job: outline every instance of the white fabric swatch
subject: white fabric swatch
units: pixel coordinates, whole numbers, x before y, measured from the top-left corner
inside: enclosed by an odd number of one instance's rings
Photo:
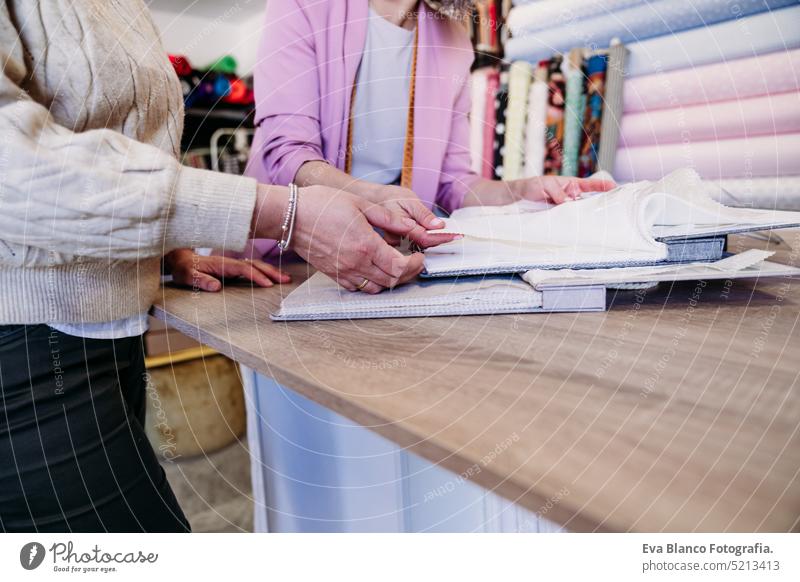
[[[625,185],[608,192],[595,194],[580,200],[537,211],[518,205],[506,208],[506,212],[488,208],[483,216],[470,209],[466,215],[455,210],[443,231],[465,235],[462,239],[427,249],[425,262],[427,271],[433,274],[522,265],[558,266],[566,264],[579,266],[664,260],[667,255],[667,246],[656,238],[673,236],[704,236],[723,231],[733,231],[735,226],[756,227],[784,224],[800,224],[800,213],[733,208],[723,206],[712,199],[709,188],[692,169],[681,169],[653,182],[643,181]]]
[[[770,209],[793,210],[800,210],[800,176],[770,176],[768,177],[713,180],[709,184],[720,189],[713,194],[715,200],[729,206]]]

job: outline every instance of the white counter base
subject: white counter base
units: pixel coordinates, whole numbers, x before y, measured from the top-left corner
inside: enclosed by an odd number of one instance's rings
[[[250,449],[255,512],[254,527],[256,531],[289,532],[549,532],[562,531],[559,526],[453,473],[404,450],[377,434],[309,400],[248,368],[241,366],[248,412],[248,440]]]

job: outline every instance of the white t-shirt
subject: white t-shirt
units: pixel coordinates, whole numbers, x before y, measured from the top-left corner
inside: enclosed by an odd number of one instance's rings
[[[408,116],[410,81],[415,31],[396,26],[375,12],[370,8],[366,42],[358,73],[353,115],[352,158],[351,174],[356,178],[375,183],[390,184],[397,183],[401,174]]]
[[[134,316],[109,322],[91,323],[74,323],[52,324],[50,327],[69,335],[86,338],[95,339],[118,339],[138,336],[144,334],[148,328],[148,316],[145,312]]]

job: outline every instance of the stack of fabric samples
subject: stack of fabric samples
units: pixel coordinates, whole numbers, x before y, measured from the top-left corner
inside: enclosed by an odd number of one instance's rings
[[[508,70],[507,110],[501,114],[486,107],[482,118],[472,117],[481,127],[505,119],[502,176],[507,179],[546,174],[586,176],[599,169],[608,170],[620,182],[658,178],[679,167],[693,166],[703,178],[723,187],[721,202],[734,205],[792,209],[800,208],[800,28],[800,8],[796,0],[688,0],[682,3],[669,0],[515,0],[507,21],[512,37],[504,47]],[[486,145],[473,140],[473,154],[487,162]],[[486,83],[482,105],[494,103],[493,85]],[[475,75],[491,77],[498,72],[478,70]]]

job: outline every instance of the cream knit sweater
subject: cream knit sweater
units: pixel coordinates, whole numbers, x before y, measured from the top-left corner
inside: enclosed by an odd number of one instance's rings
[[[247,238],[255,201],[256,182],[251,179],[183,167],[177,161],[183,117],[181,89],[143,0],[4,0],[0,5],[0,313],[0,324],[112,321],[148,310],[158,290],[160,257],[174,248],[199,246],[240,250]]]

